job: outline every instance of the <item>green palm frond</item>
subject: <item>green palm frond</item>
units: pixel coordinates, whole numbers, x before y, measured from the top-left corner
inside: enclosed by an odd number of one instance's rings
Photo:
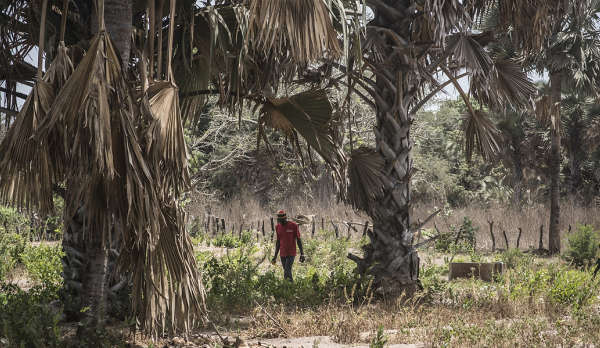
[[[344,166],[345,160],[344,154],[334,141],[332,125],[333,111],[331,104],[324,90],[314,90],[300,93],[291,97],[281,98],[271,98],[262,106],[260,122],[261,126],[267,126],[281,131],[292,137],[297,131],[311,147],[329,164],[334,168],[338,170]]]
[[[377,200],[383,196],[384,182],[385,184],[383,171],[385,163],[383,157],[374,149],[366,147],[361,147],[352,151],[348,164],[348,175],[349,179],[348,194],[348,202],[356,209],[362,210],[373,216],[377,216],[375,209]]]

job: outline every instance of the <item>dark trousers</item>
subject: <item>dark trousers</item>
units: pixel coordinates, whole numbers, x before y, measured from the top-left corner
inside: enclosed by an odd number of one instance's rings
[[[284,279],[288,279],[288,280],[293,282],[292,271],[292,267],[294,260],[295,256],[281,256],[281,260],[284,271]]]

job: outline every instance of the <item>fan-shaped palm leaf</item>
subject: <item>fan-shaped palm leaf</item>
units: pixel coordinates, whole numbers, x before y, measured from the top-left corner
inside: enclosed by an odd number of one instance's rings
[[[479,152],[485,159],[493,158],[499,151],[500,132],[496,128],[494,124],[482,110],[476,110],[472,113],[465,114],[464,124],[465,132],[465,150],[467,158],[470,162],[470,160],[474,151]]]
[[[384,176],[383,172],[385,164],[384,160],[380,154],[374,149],[366,147],[360,147],[352,152],[348,164],[348,174],[349,178],[348,195],[348,202],[356,209],[362,210],[373,216],[377,216],[375,209],[376,205],[375,202],[383,196],[384,180]]]
[[[277,129],[289,135],[298,132],[315,151],[320,155],[334,168],[341,170],[345,162],[344,155],[334,141],[331,124],[332,120],[332,107],[324,90],[314,90],[300,93],[291,97],[283,98],[271,98],[262,106],[261,113],[261,124]]]

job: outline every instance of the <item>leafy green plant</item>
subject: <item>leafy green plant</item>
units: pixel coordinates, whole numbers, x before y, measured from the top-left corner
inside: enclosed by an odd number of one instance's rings
[[[60,246],[39,245],[41,246],[28,246],[25,250],[22,255],[23,262],[28,273],[34,280],[38,281],[43,285],[47,287],[59,287],[62,283],[63,279],[61,275],[62,269],[62,264],[61,260],[64,254]]]
[[[23,237],[15,233],[0,233],[0,280],[3,280],[9,272],[13,270],[17,264],[21,262],[21,256],[25,248],[26,243]]]
[[[436,241],[434,246],[437,251],[444,252],[458,253],[465,252],[471,252],[474,250],[475,242],[475,235],[478,229],[479,228],[473,226],[472,222],[469,218],[465,216],[461,225],[462,226],[450,226],[450,231],[446,233],[442,233]]]
[[[60,332],[57,324],[60,318],[61,309],[53,306],[57,297],[56,288],[46,287],[35,287],[26,292],[12,284],[0,286],[0,337],[7,341],[9,347],[60,347]]]
[[[530,264],[533,262],[532,257],[525,254],[520,250],[515,248],[511,248],[501,253],[498,258],[507,268],[516,268],[519,264],[523,263]]]
[[[370,348],[383,348],[386,344],[388,340],[384,333],[384,331],[383,326],[379,326],[376,335],[373,339],[370,344]]]
[[[568,247],[565,255],[566,259],[578,266],[591,265],[596,260],[596,256],[598,252],[598,244],[600,241],[599,232],[594,230],[593,226],[589,225],[578,225],[574,232],[573,232],[567,236],[568,242]]]

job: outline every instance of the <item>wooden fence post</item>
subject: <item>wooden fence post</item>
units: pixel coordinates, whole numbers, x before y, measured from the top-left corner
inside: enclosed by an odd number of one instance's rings
[[[325,230],[324,216],[323,218],[322,216],[321,223],[321,229],[324,230]]]
[[[315,216],[312,217],[311,226],[312,224],[311,229],[311,236],[314,237],[316,228],[315,220]]]
[[[339,238],[339,230],[337,225],[335,224],[334,224],[333,220],[330,220],[330,222],[334,229],[336,239],[337,238]]]
[[[369,223],[368,219],[365,223],[362,235],[362,237],[365,237],[366,236],[369,225]]]
[[[235,227],[235,223],[232,223],[231,235],[233,236],[234,235]]]
[[[273,217],[270,217],[271,227],[271,241],[273,241],[274,234],[275,232],[275,228],[274,221]]]
[[[263,237],[263,241],[265,238],[265,225],[264,220],[262,220],[262,224],[261,229]]]
[[[491,236],[492,244],[492,252],[494,252],[496,248],[495,243],[495,238],[493,232],[493,227],[494,221],[488,221],[489,227],[489,231]]]
[[[522,228],[520,227],[518,228],[519,232],[516,244],[516,248],[519,249],[521,236],[522,234]]]
[[[540,251],[543,250],[543,229],[544,225],[543,224],[540,226],[539,241],[539,246],[538,248]]]
[[[243,225],[244,225],[242,221],[240,224],[239,231],[239,235],[238,235],[241,240],[242,233],[243,227]]]
[[[226,228],[225,219],[223,218],[221,218],[222,235],[224,235],[226,232]]]
[[[347,230],[347,240],[349,240],[351,235],[351,222],[347,222],[348,229]]]
[[[506,246],[506,250],[509,250],[509,244],[506,232],[507,231],[503,230],[503,233],[505,241]]]

